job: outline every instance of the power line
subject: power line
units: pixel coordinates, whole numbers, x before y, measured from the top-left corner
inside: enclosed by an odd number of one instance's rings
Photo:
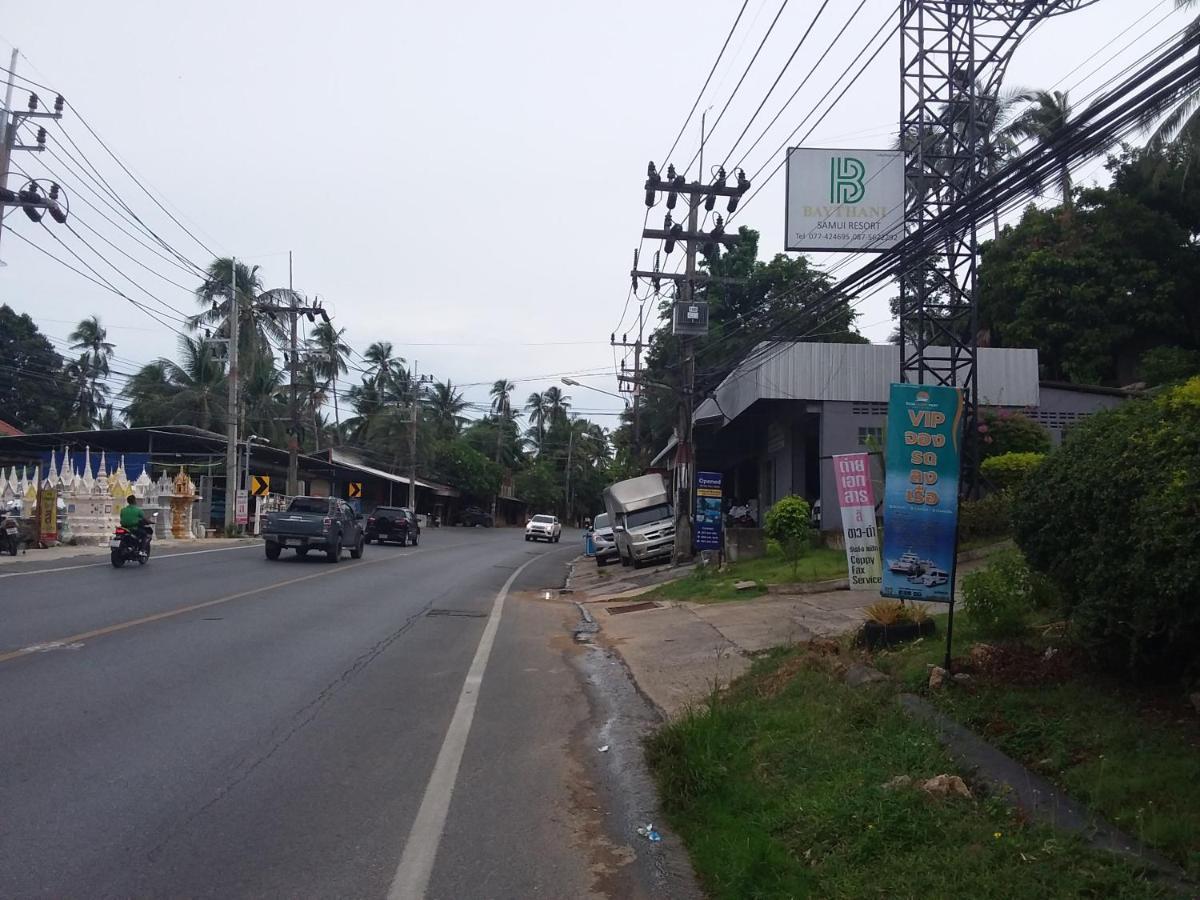
[[[710,82],[737,27],[748,4],[749,0],[743,0],[741,7],[702,86],[686,118],[669,151],[661,157],[664,162],[669,159],[674,152]]]
[[[783,0],[772,21],[754,53],[713,125],[709,130],[709,136],[715,131],[755,62],[768,39],[772,33],[789,0]],[[701,146],[683,171],[685,176],[698,159],[703,147],[703,142]]]
[[[105,194],[93,187],[88,181],[96,182],[85,170],[81,174],[72,165],[82,168],[82,164],[72,159],[73,165],[61,157],[51,145],[45,149],[74,177],[81,179],[77,186],[85,188],[113,212],[134,227],[141,227],[149,235],[149,230],[128,214],[114,205]],[[73,199],[78,200],[97,213],[111,225],[159,258],[189,275],[195,275],[198,271],[202,276],[204,272],[188,260],[186,265],[178,261],[182,254],[175,253],[175,258],[165,256],[157,249],[126,229],[120,224],[116,222],[83,196],[76,193]],[[68,185],[69,181],[41,162],[40,166],[62,185]]]
[[[772,84],[765,94],[754,112],[738,137],[733,143],[721,164],[723,168],[742,139],[746,134],[795,58],[820,19],[830,0],[823,0],[821,5]]]
[[[155,311],[130,297],[126,294],[101,277],[94,278],[81,271],[44,248],[17,231],[11,233],[61,265],[99,286],[107,289],[125,299],[158,323],[179,335],[186,336],[168,322],[161,319]],[[51,229],[46,230],[78,259],[79,257]],[[95,272],[86,262],[80,259],[81,264]]]
[[[784,103],[750,147],[745,151],[735,167],[741,167],[749,155],[758,145],[805,86],[824,60],[857,17],[867,0],[860,0],[859,4],[816,62],[803,79],[789,98]]]

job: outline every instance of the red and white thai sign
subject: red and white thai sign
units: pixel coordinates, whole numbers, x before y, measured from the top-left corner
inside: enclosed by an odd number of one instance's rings
[[[880,558],[879,533],[875,517],[875,500],[871,477],[870,456],[867,452],[833,455],[833,464],[847,556],[850,588],[854,590],[879,590],[882,580],[882,568]]]

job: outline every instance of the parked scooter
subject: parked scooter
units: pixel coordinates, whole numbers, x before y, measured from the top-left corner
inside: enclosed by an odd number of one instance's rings
[[[18,520],[9,512],[0,510],[0,552],[7,552],[15,557],[18,553],[20,548],[19,527]]]
[[[118,526],[109,542],[111,563],[114,568],[120,568],[127,562],[135,561],[144,566],[149,560],[153,529],[152,523],[145,523],[135,531]],[[156,521],[159,515],[155,512],[152,518]]]

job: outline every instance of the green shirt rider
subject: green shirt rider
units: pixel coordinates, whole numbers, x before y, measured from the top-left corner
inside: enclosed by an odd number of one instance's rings
[[[120,510],[120,526],[138,537],[140,545],[143,549],[148,542],[148,534],[143,527],[148,523],[144,512],[137,504],[137,497],[131,494],[127,498],[127,505]]]

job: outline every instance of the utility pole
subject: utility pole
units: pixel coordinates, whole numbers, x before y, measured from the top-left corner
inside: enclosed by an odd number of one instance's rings
[[[623,360],[622,371],[618,373],[619,389],[625,391],[627,382],[633,397],[633,438],[631,446],[633,460],[640,460],[640,389],[638,385],[641,373],[640,364],[644,332],[644,306],[639,302],[637,338],[630,344],[627,333],[622,335],[622,341],[616,341],[615,333],[610,336],[610,346],[634,350],[634,367],[632,377],[625,374],[626,368]],[[659,272],[660,254],[656,251],[654,272],[648,273],[657,296],[660,289],[660,276]],[[639,275],[638,264],[638,250],[634,251],[634,265],[631,271],[632,287],[636,295]]]
[[[240,310],[237,291],[236,258],[231,258],[231,291],[229,309],[228,380],[227,437],[224,524],[226,537],[232,533],[236,525],[236,502],[238,478],[237,447],[239,408],[239,375],[238,371]]]
[[[692,510],[691,495],[694,466],[692,423],[695,386],[694,339],[707,333],[707,303],[696,298],[696,285],[716,282],[731,283],[738,279],[710,277],[696,271],[697,250],[711,261],[718,258],[721,248],[736,245],[738,236],[725,234],[722,217],[717,214],[712,232],[700,232],[698,219],[701,204],[711,213],[718,196],[729,198],[727,212],[734,212],[741,197],[751,186],[743,171],[738,170],[736,186],[727,185],[723,167],[712,183],[689,182],[669,164],[664,180],[652,162],[648,165],[645,186],[646,207],[654,207],[659,193],[666,193],[667,212],[662,229],[644,229],[642,238],[664,241],[665,252],[669,256],[678,241],[684,244],[686,256],[685,274],[676,280],[676,299],[672,315],[672,331],[680,340],[680,381],[676,460],[676,527],[674,559],[677,564],[690,560],[692,553]],[[672,220],[671,213],[681,196],[688,203],[687,229]],[[642,272],[635,268],[631,277],[649,277],[654,281],[662,276],[658,271]]]
[[[298,464],[300,427],[297,390],[298,348],[298,326],[299,306],[298,299],[293,286],[293,266],[292,251],[288,251],[289,260],[290,336],[289,372],[290,384],[288,450],[287,496],[299,495]]]
[[[565,503],[565,519],[570,523],[572,510],[571,503],[571,475],[574,431],[573,423],[568,417],[568,429],[569,435],[566,468]]]
[[[48,196],[43,196],[36,179],[17,192],[10,191],[7,186],[13,150],[22,150],[38,152],[45,150],[46,133],[44,128],[39,128],[35,145],[17,144],[19,128],[25,120],[42,118],[61,119],[65,102],[61,94],[56,97],[53,112],[39,110],[39,101],[36,94],[30,94],[27,110],[17,111],[12,108],[15,74],[19,51],[13,48],[9,68],[10,72],[5,91],[3,120],[0,124],[0,237],[3,232],[5,208],[21,206],[32,221],[40,221],[44,211],[50,212],[52,218],[61,224],[66,223],[67,215],[57,203],[60,187],[52,183]]]

